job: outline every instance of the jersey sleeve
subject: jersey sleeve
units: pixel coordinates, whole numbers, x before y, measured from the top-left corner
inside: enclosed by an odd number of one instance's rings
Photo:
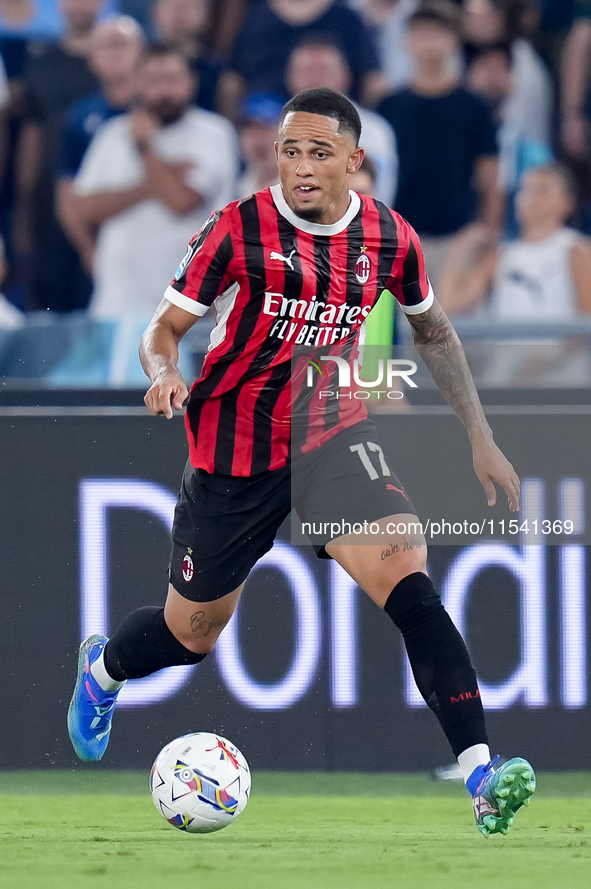
[[[386,288],[393,294],[400,304],[403,311],[407,314],[417,314],[427,311],[434,302],[434,294],[426,273],[424,257],[419,238],[410,224],[397,214],[392,213],[393,221],[396,225],[398,230],[398,250]]]
[[[191,239],[186,252],[164,296],[171,303],[195,315],[204,315],[215,300],[230,284],[229,266],[233,256],[233,247],[228,215],[225,211],[215,211],[195,236]]]

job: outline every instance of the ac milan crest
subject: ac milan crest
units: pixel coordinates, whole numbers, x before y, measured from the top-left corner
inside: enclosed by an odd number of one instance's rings
[[[357,260],[355,267],[355,275],[358,282],[363,285],[366,284],[369,279],[371,271],[371,263],[369,258],[366,253],[366,249],[364,245],[361,249],[361,253]]]
[[[194,573],[194,564],[190,552],[188,552],[183,559],[182,568],[183,577],[186,582],[190,582],[192,580]]]

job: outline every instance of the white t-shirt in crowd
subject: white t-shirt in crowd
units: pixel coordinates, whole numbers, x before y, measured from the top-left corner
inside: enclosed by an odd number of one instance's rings
[[[193,106],[175,123],[161,128],[153,137],[151,147],[163,160],[173,163],[189,162],[193,165],[186,174],[186,184],[202,195],[204,203],[191,213],[178,216],[156,198],[142,201],[104,223],[99,232],[95,264],[95,289],[90,309],[93,316],[102,319],[115,319],[131,315],[150,317],[158,305],[186,250],[188,242],[215,209],[223,207],[233,199],[237,172],[237,148],[234,128],[225,118]],[[132,138],[129,115],[121,115],[106,123],[97,133],[86,154],[73,186],[80,195],[123,190],[140,185],[145,176],[144,164]]]
[[[389,206],[393,206],[398,182],[398,156],[394,131],[388,121],[376,113],[356,104],[361,121],[362,129],[359,143],[376,167],[376,179],[372,196]]]
[[[528,41],[521,39],[514,41],[511,47],[513,88],[505,104],[503,115],[505,122],[517,124],[523,135],[529,138],[548,145],[551,143],[551,123],[553,96],[550,76],[542,60]]]
[[[505,245],[501,251],[491,295],[491,309],[495,317],[504,320],[562,320],[575,319],[579,314],[577,296],[571,270],[570,259],[572,248],[584,239],[579,233],[569,227],[561,227],[541,241],[531,242],[518,239]]]
[[[400,0],[391,6],[391,10],[381,25],[376,24],[367,10],[367,0],[349,0],[349,4],[359,12],[375,35],[380,63],[380,68],[390,91],[401,89],[407,86],[411,78],[413,69],[412,58],[409,53],[406,44],[407,25],[409,19],[420,6],[420,0]]]

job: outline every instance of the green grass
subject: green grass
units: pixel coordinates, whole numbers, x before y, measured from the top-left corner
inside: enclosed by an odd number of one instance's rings
[[[509,836],[483,839],[473,825],[469,798],[461,786],[435,783],[425,776],[255,773],[251,802],[236,823],[220,833],[202,837],[183,834],[165,824],[151,804],[144,774],[80,770],[68,773],[0,773],[0,886],[20,889],[222,889],[387,889],[498,889],[500,884],[509,889],[588,889],[591,885],[591,774],[540,775],[539,790],[529,809],[521,811]]]

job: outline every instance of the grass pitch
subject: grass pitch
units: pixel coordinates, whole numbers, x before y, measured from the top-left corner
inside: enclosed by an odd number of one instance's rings
[[[254,773],[252,800],[235,824],[212,836],[189,836],[167,825],[152,805],[144,774],[82,771],[74,772],[0,773],[0,886],[21,889],[178,889],[185,887],[235,886],[244,889],[455,889],[498,889],[499,884],[522,889],[588,889],[591,885],[591,774],[539,775],[538,790],[529,808],[518,813],[515,825],[507,837],[482,838],[473,825],[470,800],[462,786],[436,784],[425,776]]]

